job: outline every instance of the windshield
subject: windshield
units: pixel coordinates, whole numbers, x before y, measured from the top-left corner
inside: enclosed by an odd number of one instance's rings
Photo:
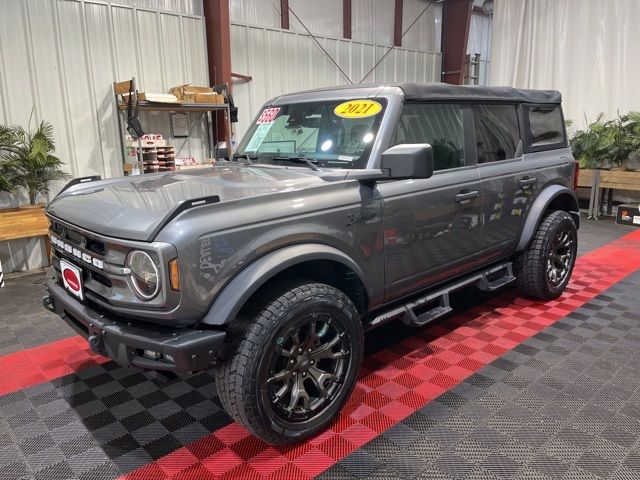
[[[262,110],[256,121],[245,135],[237,150],[236,156],[248,156],[261,163],[286,163],[288,158],[306,158],[321,167],[338,168],[365,168],[386,104],[385,99],[357,99],[348,101],[341,100],[300,103],[268,107]]]

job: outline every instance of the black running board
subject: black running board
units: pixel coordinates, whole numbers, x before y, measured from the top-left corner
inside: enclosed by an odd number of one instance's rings
[[[418,327],[423,326],[445,316],[452,311],[449,299],[450,293],[468,286],[474,285],[481,290],[492,292],[514,281],[515,277],[513,273],[511,261],[493,267],[465,278],[403,305],[384,312],[376,317],[365,325],[366,330],[374,328],[395,319],[401,319],[405,324]]]

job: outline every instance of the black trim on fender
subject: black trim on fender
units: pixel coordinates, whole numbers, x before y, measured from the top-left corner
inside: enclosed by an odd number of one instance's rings
[[[542,190],[534,202],[525,222],[516,251],[521,251],[525,249],[532,239],[542,219],[544,214],[548,207],[554,199],[561,195],[568,194],[573,200],[573,207],[569,212],[574,220],[578,229],[579,227],[579,208],[575,192],[562,185],[550,185]]]
[[[347,255],[336,248],[324,244],[306,243],[282,248],[272,252],[256,260],[244,269],[229,282],[215,300],[206,316],[200,321],[204,325],[223,325],[233,320],[247,300],[263,285],[275,275],[290,267],[307,261],[320,260],[334,261],[342,264],[354,271],[367,291],[367,298],[372,298],[372,294],[366,282],[364,274],[356,263]]]

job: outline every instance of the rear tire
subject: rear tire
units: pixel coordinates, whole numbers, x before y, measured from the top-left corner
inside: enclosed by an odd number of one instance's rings
[[[302,441],[325,429],[336,416],[355,386],[363,355],[363,329],[356,306],[344,293],[328,285],[301,281],[271,290],[271,294],[263,294],[255,313],[245,313],[231,323],[230,357],[214,369],[220,401],[229,415],[258,437],[271,444],[286,444]]]
[[[524,295],[541,299],[554,299],[561,295],[569,281],[574,267],[577,253],[577,230],[571,215],[564,211],[554,211],[543,219],[528,248],[516,256],[514,267],[518,287]]]

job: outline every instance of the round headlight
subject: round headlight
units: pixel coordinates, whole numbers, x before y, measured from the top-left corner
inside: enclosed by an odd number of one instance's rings
[[[159,276],[159,272],[151,257],[145,252],[136,250],[130,253],[128,259],[128,266],[131,271],[131,277],[132,283],[137,294],[145,300],[149,300],[156,296],[159,290],[160,285]]]

